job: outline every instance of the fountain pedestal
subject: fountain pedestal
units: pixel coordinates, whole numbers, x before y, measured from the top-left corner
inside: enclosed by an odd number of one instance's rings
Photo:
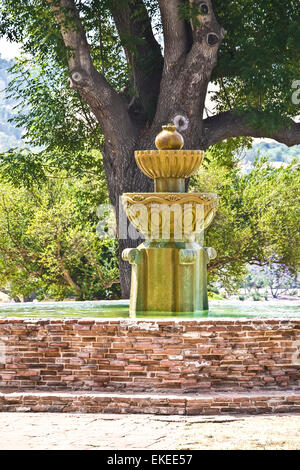
[[[143,193],[123,194],[122,200],[126,213],[133,226],[145,236],[145,242],[135,249],[125,249],[122,257],[132,265],[132,274],[130,304],[130,313],[163,313],[180,314],[180,312],[196,314],[208,310],[207,285],[207,263],[217,255],[214,249],[203,247],[201,242],[205,228],[211,223],[217,209],[218,195],[210,193],[184,193],[184,180],[199,170],[203,157],[203,151],[180,150],[177,145],[183,145],[183,139],[176,131],[175,126],[164,126],[163,146],[169,148],[161,150],[162,142],[159,135],[156,141],[158,151],[143,151],[135,153],[137,164],[144,173],[155,180],[155,193]]]
[[[215,255],[214,249],[201,247],[198,243],[175,242],[167,241],[163,242],[147,241],[135,249],[128,249],[123,252],[123,258],[132,264],[132,278],[130,302],[130,313],[141,313],[146,312],[150,313],[187,312],[196,313],[208,310],[207,289],[207,264]]]

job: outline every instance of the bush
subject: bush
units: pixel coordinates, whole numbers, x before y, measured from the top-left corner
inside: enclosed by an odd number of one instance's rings
[[[256,294],[252,294],[252,298],[254,301],[258,301],[262,300],[261,296],[259,294],[255,293]]]
[[[208,298],[211,300],[225,300],[223,299],[225,298],[220,295],[213,292],[208,292]]]

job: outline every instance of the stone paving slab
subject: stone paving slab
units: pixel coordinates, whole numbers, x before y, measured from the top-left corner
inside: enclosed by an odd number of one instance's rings
[[[104,414],[19,413],[17,419],[15,413],[0,413],[0,450],[25,450],[29,449],[50,450],[70,449],[75,450],[137,450],[141,449],[154,450],[225,449],[253,449],[257,450],[276,449],[287,450],[300,449],[300,414],[287,415],[233,416],[228,415],[218,416],[177,416],[129,415]]]

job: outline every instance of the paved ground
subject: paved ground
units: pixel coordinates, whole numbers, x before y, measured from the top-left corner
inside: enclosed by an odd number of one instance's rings
[[[65,414],[59,413],[0,413],[0,450],[35,449],[120,449],[167,449],[171,450],[186,449],[300,449],[300,415],[263,416],[239,417],[199,417],[191,417],[140,415]]]

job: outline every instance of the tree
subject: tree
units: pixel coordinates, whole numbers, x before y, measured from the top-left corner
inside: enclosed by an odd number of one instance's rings
[[[297,277],[291,277],[289,271],[284,269],[280,266],[279,268],[275,265],[266,270],[267,284],[270,289],[271,294],[273,298],[277,298],[286,293],[292,294],[296,292],[299,287],[299,282],[297,282]]]
[[[297,274],[291,275],[291,271],[287,268],[285,266],[273,264],[274,265],[265,266],[261,268],[253,266],[242,283],[242,287],[250,294],[253,287],[255,289],[254,294],[259,295],[259,289],[264,288],[265,290],[265,294],[266,296],[268,287],[273,298],[278,298],[284,294],[293,295],[297,294],[297,289],[299,289],[299,283],[297,279]]]
[[[291,88],[299,76],[299,59],[300,55],[299,24],[300,15],[298,1],[233,0],[225,2],[218,0],[75,0],[31,0],[23,1],[3,0],[1,10],[1,31],[12,40],[22,41],[25,52],[30,53],[41,63],[54,63],[64,74],[69,70],[68,83],[95,117],[104,138],[102,152],[110,199],[118,211],[119,196],[124,192],[152,191],[152,182],[138,170],[133,155],[136,149],[152,148],[159,128],[179,114],[190,120],[188,128],[184,134],[187,149],[206,148],[227,138],[240,136],[271,137],[289,146],[300,144],[300,126],[291,119],[298,111],[292,100],[292,94],[298,91]],[[217,114],[203,118],[208,84],[212,80],[219,85]],[[120,261],[120,272],[123,294],[127,297],[129,290],[129,265]],[[120,240],[120,253],[130,240]],[[163,50],[158,40],[163,35]]]

